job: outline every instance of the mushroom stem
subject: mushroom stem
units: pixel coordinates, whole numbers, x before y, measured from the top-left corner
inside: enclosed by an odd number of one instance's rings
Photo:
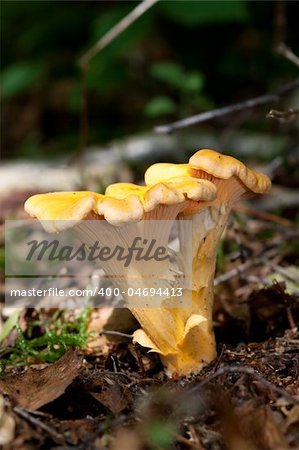
[[[194,215],[181,215],[178,219],[180,234],[181,252],[185,254],[184,242],[191,237],[186,235],[184,226],[184,220],[192,220],[193,234],[192,293],[186,291],[185,295],[192,294],[192,306],[184,308],[168,308],[142,309],[138,308],[130,309],[143,328],[134,333],[134,341],[160,354],[162,361],[166,368],[169,375],[175,374],[185,375],[191,372],[199,372],[203,367],[214,359],[216,355],[216,349],[212,318],[213,302],[213,285],[216,262],[217,247],[229,213],[223,208],[210,205],[201,209]]]
[[[214,359],[216,355],[216,349],[214,335],[212,326],[212,322],[205,308],[205,301],[212,301],[206,298],[211,295],[210,289],[204,289],[202,293],[192,292],[192,308],[158,308],[150,310],[148,309],[130,309],[143,328],[136,331],[133,336],[133,341],[151,349],[150,351],[159,353],[162,361],[167,370],[168,375],[176,374],[181,375],[199,371],[203,366]]]

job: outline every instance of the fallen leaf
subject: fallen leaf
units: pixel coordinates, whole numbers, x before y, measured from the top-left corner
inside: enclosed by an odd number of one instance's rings
[[[109,377],[97,377],[97,378],[88,383],[87,387],[91,395],[98,401],[106,407],[115,414],[117,414],[124,410],[132,401],[132,397],[129,389],[118,381],[113,379]]]
[[[77,376],[79,373],[82,362],[82,357],[74,350],[71,349],[56,362],[40,370],[29,368],[25,373],[9,375],[0,380],[0,392],[7,395],[14,404],[30,410],[35,410],[51,402],[62,395],[66,389]]]
[[[236,409],[237,416],[239,417],[239,421],[240,427],[245,436],[250,437],[258,449],[286,449],[290,448],[285,437],[282,432],[282,425],[278,420],[278,416],[273,413],[269,407],[263,405],[247,407],[243,405],[243,406]]]

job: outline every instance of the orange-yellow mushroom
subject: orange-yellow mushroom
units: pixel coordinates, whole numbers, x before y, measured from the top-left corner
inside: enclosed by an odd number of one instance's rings
[[[88,192],[41,194],[30,198],[25,205],[26,211],[32,216],[46,222],[46,231],[57,232],[72,225],[69,221],[77,223],[87,218],[105,220],[111,224],[111,237],[117,241],[119,227],[125,225],[126,235],[128,242],[136,235],[137,231],[146,233],[148,221],[159,221],[158,239],[167,245],[172,222],[176,221],[179,229],[180,252],[183,260],[192,257],[192,287],[183,294],[191,296],[191,305],[187,307],[171,307],[170,299],[166,297],[161,300],[158,308],[146,307],[143,299],[128,300],[128,306],[142,327],[133,333],[133,340],[155,352],[159,353],[168,373],[181,375],[199,371],[204,365],[215,359],[216,349],[212,321],[213,297],[213,283],[215,268],[217,246],[227,222],[232,207],[242,197],[254,194],[267,192],[271,185],[270,180],[264,175],[251,170],[234,158],[220,154],[212,150],[201,150],[191,157],[188,164],[153,164],[145,173],[145,186],[140,186],[129,183],[117,183],[108,187],[104,195]],[[155,266],[149,266],[144,278],[142,275],[142,266],[135,262],[130,265],[125,275],[128,285],[132,275],[138,274],[140,286],[150,287],[148,275],[155,272]],[[192,237],[186,230],[183,223],[187,220],[192,221]],[[192,254],[190,255],[188,244],[192,238]],[[119,267],[115,264],[110,270],[117,272]],[[168,266],[161,266],[168,276]],[[92,236],[92,230],[88,228],[88,237]]]

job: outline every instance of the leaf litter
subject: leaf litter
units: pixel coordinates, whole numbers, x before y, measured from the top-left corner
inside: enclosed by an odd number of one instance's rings
[[[93,344],[79,339],[82,324],[69,332],[79,336],[55,354],[52,363],[36,352],[18,365],[6,364],[0,382],[5,414],[14,425],[10,442],[5,444],[5,450],[49,449],[174,450],[198,449],[215,450],[290,450],[299,448],[299,308],[298,291],[299,233],[295,225],[296,209],[291,206],[278,216],[274,210],[264,214],[250,206],[236,211],[223,241],[223,251],[219,253],[215,292],[214,324],[218,346],[218,358],[198,374],[183,378],[167,379],[157,355],[147,353],[145,349],[131,343],[130,336],[133,321],[125,314],[125,329],[119,327],[115,318],[108,320],[111,316],[92,311],[86,330],[93,330]],[[21,314],[21,330],[25,340],[42,338],[44,331],[45,311]],[[6,339],[11,352],[18,344],[20,336],[14,329]],[[40,317],[40,325],[35,326],[33,336],[29,332]],[[2,351],[2,359],[7,360],[10,354]],[[0,437],[4,421],[0,416]],[[99,324],[99,334],[95,335],[94,330]],[[48,319],[55,313],[48,311]]]

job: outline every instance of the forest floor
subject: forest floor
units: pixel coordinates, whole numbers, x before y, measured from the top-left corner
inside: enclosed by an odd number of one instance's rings
[[[219,252],[215,286],[214,323],[219,357],[197,375],[181,378],[167,379],[157,354],[147,354],[146,349],[133,345],[127,337],[118,337],[108,343],[108,335],[102,336],[105,352],[80,349],[80,339],[68,340],[66,353],[54,362],[39,360],[38,354],[28,351],[34,322],[34,338],[44,336],[46,321],[51,319],[53,312],[28,310],[22,313],[19,320],[20,328],[11,332],[2,345],[2,376],[0,380],[0,389],[5,399],[5,409],[0,410],[0,437],[6,423],[15,425],[14,436],[10,444],[4,446],[4,450],[59,449],[130,450],[203,449],[210,450],[299,449],[299,281],[298,264],[299,258],[297,217],[298,209],[293,205],[270,208],[265,212],[254,202],[236,208]],[[295,184],[283,170],[276,177],[277,186],[294,190]],[[18,347],[18,363],[11,363]],[[70,331],[75,335],[82,330],[79,323],[78,328]]]

